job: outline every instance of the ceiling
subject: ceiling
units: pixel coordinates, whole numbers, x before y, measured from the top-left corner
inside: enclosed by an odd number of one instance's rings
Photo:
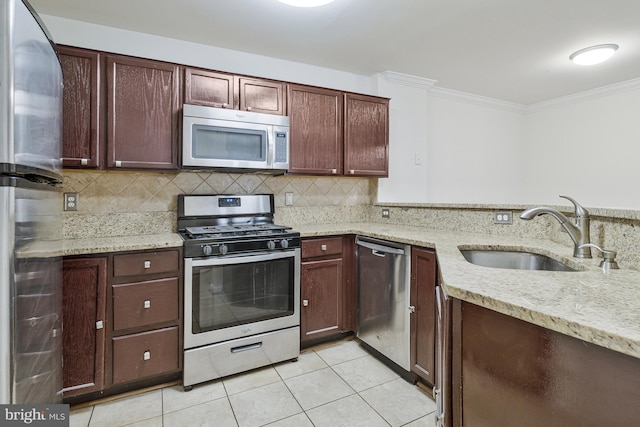
[[[39,13],[237,50],[366,75],[390,71],[437,80],[440,87],[527,105],[640,77],[640,0],[337,0],[332,4],[316,8],[296,8],[268,0],[28,0]],[[567,59],[572,52],[585,47],[605,43],[615,43],[621,46],[612,60],[592,67],[575,66]]]

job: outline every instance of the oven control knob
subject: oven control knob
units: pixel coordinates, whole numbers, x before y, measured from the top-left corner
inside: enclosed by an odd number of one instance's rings
[[[270,251],[271,250],[275,249],[276,245],[276,244],[273,240],[269,240],[267,243],[267,247]]]
[[[282,239],[280,242],[280,246],[285,249],[288,248],[289,244],[288,240],[286,239]]]
[[[219,253],[222,255],[226,255],[228,252],[228,246],[224,244],[221,244],[219,247]]]
[[[212,254],[213,250],[211,246],[209,245],[204,245],[202,248],[203,254],[207,256],[209,256]]]

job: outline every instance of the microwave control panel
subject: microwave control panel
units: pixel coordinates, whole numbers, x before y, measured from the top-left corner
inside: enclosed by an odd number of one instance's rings
[[[287,132],[277,131],[275,133],[275,162],[280,163],[284,163],[288,161],[287,150],[288,146],[287,141]]]

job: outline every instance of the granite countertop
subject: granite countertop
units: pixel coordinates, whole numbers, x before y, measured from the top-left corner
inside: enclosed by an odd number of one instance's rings
[[[152,249],[158,249],[174,247],[182,247],[183,241],[179,234],[175,233],[163,233],[158,234],[123,236],[71,239],[65,239],[63,246],[63,252],[64,256],[95,254],[123,251],[128,251]]]
[[[477,233],[464,233],[409,226],[365,222],[355,223],[293,226],[304,237],[350,234],[360,234],[435,249],[446,294],[532,323],[571,336],[629,355],[640,358],[640,271],[627,269],[611,270],[605,274],[598,266],[599,258],[579,260],[572,257],[573,247],[546,240],[499,236]],[[527,250],[543,254],[564,262],[580,271],[573,272],[530,271],[487,268],[468,263],[460,253],[458,246],[481,249],[490,246],[505,249]],[[157,234],[65,240],[63,254],[69,256],[124,251],[180,247],[184,243],[177,233]]]
[[[298,226],[293,227],[305,237],[339,234],[358,234],[436,249],[444,289],[447,295],[497,311],[567,335],[636,357],[640,358],[640,272],[623,268],[606,272],[598,268],[599,258],[580,260],[572,257],[573,246],[559,244],[548,240],[528,239],[472,233],[463,233],[435,230],[422,227],[368,223]],[[459,250],[459,246],[481,249],[491,247],[532,251],[543,254],[564,262],[579,270],[574,272],[530,271],[490,268],[473,265],[465,260]]]

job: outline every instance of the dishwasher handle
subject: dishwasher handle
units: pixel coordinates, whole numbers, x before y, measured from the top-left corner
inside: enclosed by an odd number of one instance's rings
[[[385,256],[382,254],[391,253],[389,254],[404,255],[406,252],[402,249],[388,246],[384,246],[380,244],[362,240],[358,238],[356,240],[356,244],[360,246],[365,247],[372,250],[374,255],[381,256]]]

